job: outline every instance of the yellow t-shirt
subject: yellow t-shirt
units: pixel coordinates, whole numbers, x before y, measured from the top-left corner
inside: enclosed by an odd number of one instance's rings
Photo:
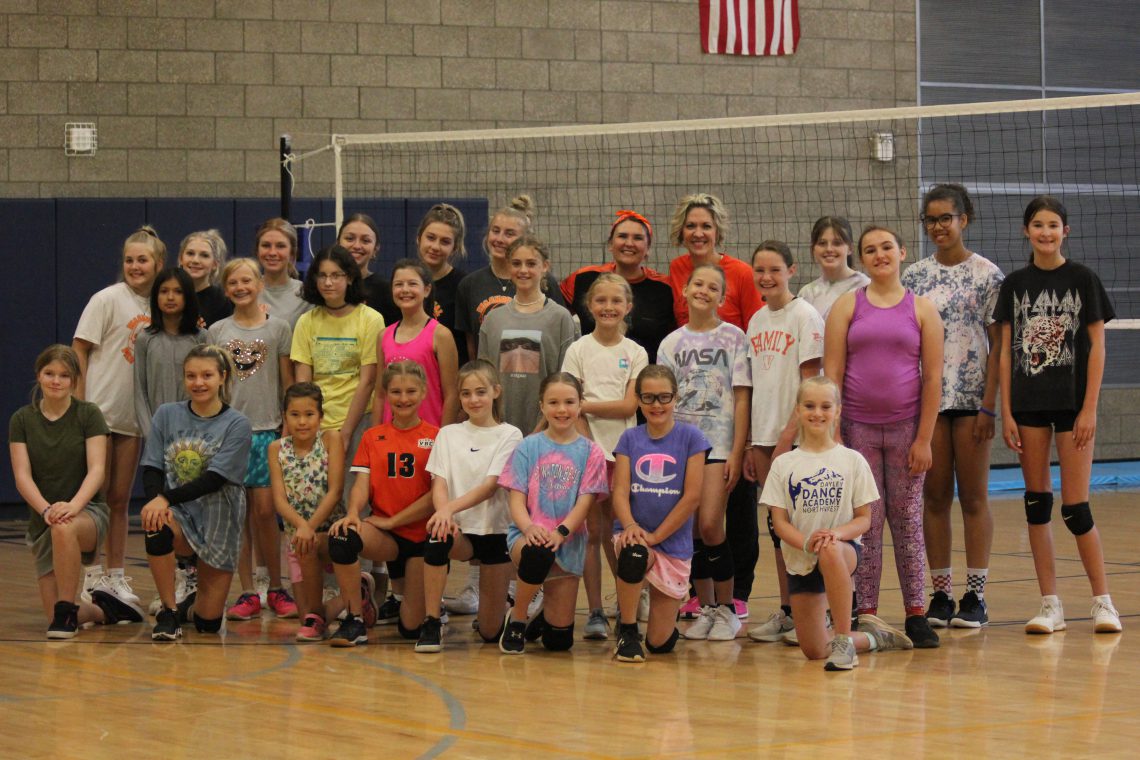
[[[323,306],[307,312],[299,318],[294,329],[290,356],[293,361],[309,365],[313,368],[313,379],[321,388],[324,396],[322,429],[338,429],[343,426],[353,396],[358,386],[362,365],[377,365],[377,339],[384,326],[383,319],[378,312],[361,303],[350,313],[341,317],[331,316]],[[371,395],[366,411],[371,409]]]

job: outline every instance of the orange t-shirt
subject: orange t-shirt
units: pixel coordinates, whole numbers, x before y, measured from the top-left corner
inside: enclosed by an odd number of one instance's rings
[[[370,483],[369,498],[372,514],[387,517],[395,516],[431,490],[431,476],[427,469],[428,460],[439,428],[422,420],[418,426],[403,431],[390,424],[384,424],[370,428],[364,433],[351,468],[353,473],[368,473]],[[394,528],[392,532],[411,541],[421,542],[427,539],[426,518]]]
[[[751,318],[764,304],[763,298],[755,286],[751,267],[746,263],[722,253],[719,265],[725,274],[727,290],[724,304],[718,310],[718,315],[722,321],[730,323],[746,331]],[[691,256],[687,252],[670,261],[669,276],[675,292],[674,309],[677,326],[685,325],[689,322],[688,305],[682,293],[694,268]]]

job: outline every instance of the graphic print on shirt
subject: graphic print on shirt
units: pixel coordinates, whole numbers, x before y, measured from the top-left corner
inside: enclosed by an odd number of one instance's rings
[[[844,480],[842,476],[824,465],[813,475],[800,479],[798,483],[794,480],[794,474],[790,474],[788,485],[790,499],[796,514],[807,514],[820,512],[835,513],[839,511],[843,496]]]
[[[358,340],[353,337],[340,337],[316,336],[312,350],[313,370],[317,376],[348,375],[356,374],[358,366]]]
[[[507,329],[502,331],[499,347],[499,371],[504,374],[519,375],[537,375],[540,371],[541,365],[542,331],[531,330]]]
[[[264,340],[258,338],[248,343],[235,338],[226,342],[223,347],[231,356],[235,365],[237,380],[243,381],[253,376],[264,366],[266,358],[269,352],[268,347]]]
[[[493,295],[482,300],[475,308],[478,318],[478,324],[481,325],[485,319],[487,314],[494,309],[509,303],[513,300],[512,296],[502,295]]]
[[[1031,376],[1041,374],[1046,368],[1070,366],[1074,363],[1071,340],[1075,338],[1079,323],[1079,316],[1082,306],[1079,292],[1066,290],[1060,299],[1055,290],[1043,290],[1031,306],[1027,292],[1014,295],[1014,312],[1012,352],[1024,374]]]
[[[776,356],[786,356],[793,345],[797,342],[795,336],[781,328],[763,331],[751,337],[749,341],[754,357],[757,357],[763,370],[767,370],[771,368]],[[821,339],[818,333],[813,333],[813,339]]]
[[[129,332],[126,346],[121,349],[123,355],[128,364],[134,365],[135,360],[135,354],[134,349],[139,331],[148,327],[151,323],[151,318],[143,314],[139,314],[131,319],[127,325]]]
[[[165,468],[168,473],[173,473],[177,484],[181,486],[194,480],[205,473],[209,464],[219,447],[218,443],[209,441],[198,433],[176,434],[164,452]]]
[[[631,482],[630,489],[631,493],[645,493],[663,497],[680,496],[683,491],[680,486],[684,483],[678,483],[673,486],[665,485],[677,480],[678,476],[676,458],[663,452],[650,452],[639,457],[632,467],[637,478]]]
[[[674,361],[678,367],[694,367],[687,372],[682,394],[678,401],[678,406],[684,409],[686,413],[698,416],[712,416],[720,413],[720,400],[729,390],[724,386],[729,365],[727,350],[718,347],[705,348],[680,350],[674,354]]]
[[[561,452],[551,451],[542,457],[538,464],[538,477],[542,492],[545,499],[556,500],[565,498],[575,486],[580,472],[574,461]]]

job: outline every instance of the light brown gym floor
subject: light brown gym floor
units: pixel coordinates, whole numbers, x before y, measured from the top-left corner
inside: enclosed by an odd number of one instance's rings
[[[1036,757],[1069,756],[1136,757],[1140,720],[1140,535],[1136,492],[1096,492],[1091,503],[1105,545],[1112,595],[1127,630],[1121,635],[1093,634],[1088,616],[1090,593],[1071,538],[1055,520],[1058,567],[1069,630],[1052,636],[1028,637],[1021,627],[1037,610],[1038,598],[1020,498],[994,499],[996,531],[987,597],[992,623],[982,630],[944,630],[941,649],[863,655],[853,673],[828,673],[789,646],[750,643],[743,630],[762,621],[775,606],[771,543],[763,542],[750,619],[734,643],[680,642],[675,655],[654,657],[639,666],[611,660],[613,643],[580,641],[585,619],[583,595],[572,653],[552,655],[532,644],[524,657],[503,657],[495,646],[478,644],[467,617],[453,617],[439,655],[419,655],[388,626],[373,629],[369,645],[351,650],[293,643],[297,621],[230,622],[224,639],[187,632],[181,644],[151,644],[150,624],[91,629],[68,642],[48,642],[21,523],[0,523],[0,758],[180,758],[529,757],[605,758],[813,756],[844,757]],[[130,537],[128,571],[145,603],[154,593],[138,532]],[[893,563],[886,559],[880,616],[901,625],[902,609]],[[960,517],[956,517],[955,594],[961,595],[965,574]],[[461,586],[467,567],[457,563],[451,587]]]

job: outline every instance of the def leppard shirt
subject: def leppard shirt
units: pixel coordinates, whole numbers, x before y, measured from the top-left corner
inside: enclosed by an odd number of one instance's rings
[[[1011,274],[1002,284],[994,314],[995,321],[1011,324],[1011,398],[1008,402],[1012,412],[1033,411],[1079,411],[1083,405],[1087,382],[1088,357],[1091,349],[1087,328],[1090,323],[1111,321],[1115,313],[1104,287],[1095,273],[1078,262],[1067,261],[1055,270],[1042,270],[1032,264]]]

